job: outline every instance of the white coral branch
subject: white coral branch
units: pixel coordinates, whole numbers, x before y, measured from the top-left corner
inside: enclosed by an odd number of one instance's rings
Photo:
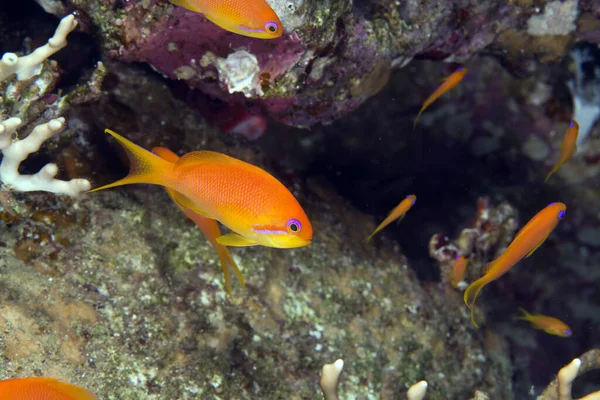
[[[32,153],[38,151],[41,145],[52,136],[64,129],[65,123],[65,118],[54,119],[44,124],[36,126],[30,134],[24,140],[12,140],[12,135],[21,123],[19,118],[11,118],[0,123],[0,149],[4,155],[0,167],[0,180],[11,189],[24,192],[31,191],[44,191],[59,194],[65,194],[71,196],[75,196],[90,189],[90,182],[85,179],[74,179],[67,181],[55,179],[58,169],[57,165],[52,163],[45,165],[38,173],[31,175],[21,175],[18,170],[20,164]]]
[[[39,74],[41,71],[43,61],[67,45],[67,35],[74,30],[77,25],[74,15],[70,14],[62,19],[53,36],[49,39],[47,44],[38,48],[33,52],[26,56],[19,57],[14,53],[5,53],[0,60],[0,81],[4,80],[14,73],[17,74],[17,79],[22,80],[27,79]]]

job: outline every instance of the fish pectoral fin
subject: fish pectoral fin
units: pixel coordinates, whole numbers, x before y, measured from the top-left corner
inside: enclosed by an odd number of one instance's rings
[[[198,7],[194,5],[191,1],[187,0],[169,0],[170,2],[174,4],[185,8],[189,10],[202,13],[203,11]]]
[[[403,220],[406,215],[407,214],[403,214],[397,218],[396,223],[397,224],[398,224]]]
[[[171,196],[173,200],[179,207],[186,208],[203,217],[210,218],[205,212],[199,209],[193,201],[184,195],[178,192],[172,190],[168,190],[169,195]]]
[[[540,243],[527,254],[526,258],[530,257],[540,246],[544,243],[548,236],[546,236]]]
[[[238,247],[242,247],[258,245],[258,243],[242,236],[236,233],[232,232],[221,236],[216,239],[217,243],[226,246]]]

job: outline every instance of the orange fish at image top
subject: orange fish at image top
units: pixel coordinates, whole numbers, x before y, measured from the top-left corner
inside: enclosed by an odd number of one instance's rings
[[[529,257],[546,239],[555,228],[560,220],[564,217],[566,210],[565,204],[558,202],[550,204],[533,217],[517,234],[514,239],[508,247],[498,258],[487,265],[484,271],[484,276],[472,283],[466,290],[464,294],[464,301],[471,311],[471,318],[474,326],[478,328],[477,324],[474,317],[474,304],[479,293],[487,284],[499,278],[507,272],[517,263],[526,257]]]
[[[459,68],[446,78],[442,84],[426,99],[417,116],[415,119],[413,126],[413,130],[415,128],[420,117],[427,107],[449,90],[453,89],[456,86],[462,81],[464,77],[467,72],[467,68],[463,67],[459,67]]]
[[[266,39],[272,39],[280,37],[283,33],[283,26],[277,15],[271,7],[263,0],[169,0],[173,3],[195,12],[202,13],[209,20],[225,30],[241,35],[255,38]]]
[[[312,240],[312,226],[303,209],[293,195],[281,182],[265,171],[255,166],[220,153],[209,151],[198,151],[187,153],[175,162],[164,159],[140,147],[114,132],[106,129],[124,148],[130,161],[130,172],[126,177],[111,184],[94,189],[91,192],[129,184],[144,183],[164,186],[172,191],[173,200],[180,206],[203,217],[219,221],[233,232],[217,237],[216,243],[226,246],[247,246],[260,245],[278,248],[295,248],[309,245]]]
[[[524,314],[516,318],[531,322],[534,327],[542,330],[549,334],[556,335],[562,337],[569,337],[572,335],[572,331],[568,325],[556,318],[539,314],[531,314],[522,308],[518,309]]]
[[[95,394],[85,389],[66,383],[61,382],[54,378],[32,377],[33,378],[11,379],[0,381],[0,400],[97,400],[98,398]]]
[[[416,202],[416,195],[411,194],[401,201],[390,213],[378,227],[368,236],[364,240],[365,243],[367,243],[371,240],[373,236],[384,228],[396,219],[402,220],[405,215]]]
[[[176,204],[188,218],[192,220],[202,231],[211,244],[216,250],[220,260],[226,287],[229,297],[232,298],[232,294],[229,276],[229,267],[233,268],[237,275],[243,288],[246,286],[242,275],[237,265],[226,247],[217,243],[216,239],[222,235],[217,221],[203,217],[189,209],[183,207],[176,203]],[[168,149],[163,147],[156,147],[151,150],[160,157],[171,162],[175,163],[179,160],[179,156]],[[167,188],[168,195],[175,201],[175,193],[171,190]]]
[[[565,164],[570,158],[575,150],[577,141],[579,126],[576,121],[571,121],[561,145],[559,159],[553,168],[550,172],[545,178],[544,182],[547,182],[551,176],[559,170],[561,166]]]

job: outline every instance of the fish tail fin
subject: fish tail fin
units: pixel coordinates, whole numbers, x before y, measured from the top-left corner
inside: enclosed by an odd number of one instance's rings
[[[48,387],[50,387],[58,391],[63,395],[67,395],[71,398],[75,398],[79,400],[97,400],[98,398],[95,394],[91,392],[86,389],[73,385],[59,381],[55,379],[41,378],[45,379],[44,384]]]
[[[523,314],[518,316],[515,318],[522,320],[529,320],[529,319],[532,315],[527,311],[524,309],[520,307],[517,309]]]
[[[375,230],[369,235],[363,239],[363,243],[366,244],[368,244],[373,237],[378,233],[378,230]]]
[[[479,328],[475,320],[474,315],[474,305],[479,293],[484,286],[488,284],[488,280],[484,276],[471,284],[466,290],[463,298],[465,303],[471,311],[471,319],[475,327]]]
[[[414,121],[413,126],[413,130],[415,129],[419,119],[421,115],[424,111],[426,107],[425,104],[420,110],[417,116]]]
[[[119,186],[138,183],[142,183],[155,184],[165,186],[169,180],[174,164],[146,150],[109,129],[104,130],[110,134],[123,146],[130,161],[130,171],[126,177],[112,183],[89,191],[93,192]]]
[[[545,179],[544,182],[544,183],[548,183],[547,182],[550,178],[558,169],[559,168],[554,167],[548,174]]]

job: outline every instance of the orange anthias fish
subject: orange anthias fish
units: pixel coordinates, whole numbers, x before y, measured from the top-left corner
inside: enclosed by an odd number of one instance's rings
[[[266,39],[272,39],[280,37],[283,33],[283,26],[277,15],[265,0],[254,0],[250,1],[242,0],[169,0],[173,3],[195,12],[202,13],[209,20],[225,30],[241,35],[255,38]]]
[[[556,318],[539,314],[531,314],[522,308],[518,309],[524,314],[516,318],[531,322],[535,328],[543,330],[547,333],[558,336],[563,337],[569,337],[572,335],[572,331],[568,325]]]
[[[106,132],[118,140],[125,149],[130,161],[130,172],[126,177],[111,184],[92,190],[96,191],[128,184],[143,183],[160,185],[172,190],[173,200],[182,207],[189,209],[200,216],[218,221],[233,231],[216,239],[217,243],[226,246],[245,246],[260,245],[279,248],[294,248],[310,245],[312,238],[312,226],[303,209],[288,189],[269,173],[255,166],[220,153],[209,151],[197,151],[186,154],[174,162],[162,158],[140,147],[107,128]]]
[[[5,400],[97,400],[98,398],[95,394],[85,389],[69,384],[61,382],[54,378],[32,377],[33,378],[13,379],[4,380],[0,381],[0,399]]]
[[[547,182],[551,176],[559,170],[561,166],[565,164],[570,158],[575,150],[577,141],[579,126],[576,121],[571,121],[561,145],[560,152],[559,160],[558,161],[550,172],[545,179],[544,182]]]
[[[467,68],[460,67],[449,76],[449,77],[445,79],[443,83],[427,98],[414,121],[413,128],[414,129],[421,115],[425,110],[431,104],[445,93],[450,90],[456,86],[462,81],[464,77],[467,72]]]
[[[365,243],[368,243],[374,235],[380,231],[396,219],[403,220],[404,216],[416,202],[416,195],[412,194],[401,201],[390,213],[384,220],[370,235],[365,238]]]
[[[175,201],[175,194],[173,190],[166,188],[169,195],[184,214],[195,223],[202,231],[211,244],[216,250],[220,260],[224,276],[227,291],[230,298],[232,297],[231,287],[229,277],[229,267],[233,268],[237,275],[243,288],[245,285],[244,279],[237,265],[226,247],[217,243],[216,239],[222,235],[217,221],[211,219],[205,218],[189,209],[181,206]],[[160,157],[171,162],[176,163],[180,157],[168,149],[163,147],[156,147],[151,150]]]
[[[472,283],[466,290],[464,294],[464,301],[471,311],[471,318],[474,326],[479,328],[474,318],[474,304],[479,293],[487,284],[499,278],[507,272],[513,266],[525,257],[528,257],[542,244],[564,216],[566,211],[565,204],[558,202],[550,204],[533,217],[517,234],[514,239],[505,251],[495,260],[489,263],[486,267],[484,276]]]
[[[468,264],[469,259],[461,255],[457,254],[453,265],[453,269],[451,275],[451,283],[453,288],[457,287],[464,277],[466,272],[466,268]]]

